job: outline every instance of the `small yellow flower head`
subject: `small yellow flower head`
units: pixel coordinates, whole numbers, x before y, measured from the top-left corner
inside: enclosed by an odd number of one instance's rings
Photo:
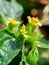
[[[15,20],[11,18],[9,18],[8,21],[8,23],[15,25],[16,24],[20,24],[20,22]]]
[[[20,31],[25,38],[27,38],[29,37],[25,34],[27,34],[26,27],[25,25],[22,25],[22,29],[21,27]]]
[[[32,18],[29,16],[27,17],[29,22],[30,23],[36,26],[42,26],[42,25],[39,21],[38,17],[34,18],[33,16]]]

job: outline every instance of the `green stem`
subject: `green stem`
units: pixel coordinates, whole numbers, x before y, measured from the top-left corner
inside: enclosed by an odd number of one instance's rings
[[[22,55],[22,59],[20,63],[20,65],[21,65],[24,60],[24,48],[25,38],[24,40],[21,47]]]
[[[22,60],[24,60],[24,46],[23,44],[22,51]]]
[[[24,48],[25,38],[22,44],[22,59],[24,62]]]
[[[24,39],[24,42],[23,40],[21,51],[22,49],[22,59],[20,63],[20,65],[24,65],[22,63],[24,60],[25,64],[25,65],[29,65],[26,61],[26,59],[24,53],[25,46],[24,45],[26,39]]]

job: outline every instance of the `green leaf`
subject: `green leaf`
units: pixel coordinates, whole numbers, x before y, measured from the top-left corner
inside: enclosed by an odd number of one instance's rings
[[[29,54],[26,59],[29,64],[29,65],[33,65],[36,64],[39,58],[39,53],[37,48],[35,48],[31,49],[31,51],[29,53]]]
[[[17,55],[18,55],[18,54],[20,51],[20,45],[16,42],[15,38],[5,31],[3,30],[4,31],[0,31],[0,65],[6,65],[10,62],[11,62],[13,58]]]
[[[9,18],[13,18],[17,20],[20,20],[21,18],[22,12],[23,14],[23,9],[21,5],[17,2],[9,2],[4,0],[0,0],[0,11],[1,23],[2,21],[5,25],[7,23],[7,19]],[[6,23],[4,23],[5,21]]]
[[[38,47],[45,48],[49,48],[49,41],[45,40],[46,39],[42,39],[38,41],[37,40],[38,46]]]

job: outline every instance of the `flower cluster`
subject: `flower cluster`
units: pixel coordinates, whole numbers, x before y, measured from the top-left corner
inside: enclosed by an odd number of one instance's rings
[[[9,18],[8,21],[8,23],[15,25],[16,24],[20,24],[20,22],[15,20],[16,19]]]
[[[39,21],[38,17],[34,18],[33,16],[32,19],[29,15],[27,18],[28,18],[29,23],[34,25],[37,26],[42,26],[42,25]]]
[[[38,18],[36,17],[37,18],[32,17],[32,19],[29,15],[27,18],[28,18],[28,23],[33,25],[36,26],[42,26],[42,24],[40,23]],[[28,38],[29,37],[28,32],[26,29],[27,27],[23,24],[21,28],[20,29],[21,34],[26,38]],[[8,21],[8,23],[14,25],[20,24],[20,22],[15,20],[16,19],[9,18]],[[11,26],[12,25],[10,25],[10,26]],[[33,27],[33,26],[32,25],[32,27]]]
[[[26,26],[24,25],[22,25],[22,29],[21,27],[20,31],[25,38],[27,38],[29,37],[25,34],[29,33],[26,31]]]

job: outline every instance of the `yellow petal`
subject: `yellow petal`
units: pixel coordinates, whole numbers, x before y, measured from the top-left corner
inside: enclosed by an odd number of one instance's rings
[[[9,18],[8,21],[8,23],[13,24],[20,24],[20,22],[15,20],[16,19]]]
[[[29,15],[27,18],[28,18],[29,23],[34,25],[37,26],[42,26],[42,25],[39,21],[38,17],[34,18],[33,16],[32,19]]]
[[[31,22],[31,17],[29,16],[27,17],[29,22],[31,23],[32,21]]]
[[[26,26],[23,24],[21,29],[20,30],[21,34],[26,38],[29,37],[27,35]]]
[[[43,25],[39,22],[38,21],[38,26],[42,26]]]

